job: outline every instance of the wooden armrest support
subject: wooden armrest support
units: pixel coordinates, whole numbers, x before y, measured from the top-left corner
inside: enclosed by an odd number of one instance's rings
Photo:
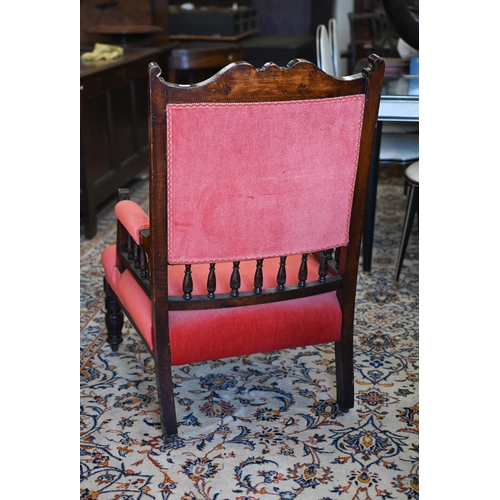
[[[115,207],[115,212],[118,224],[117,239],[117,252],[118,266],[121,273],[126,269],[130,271],[147,294],[150,295],[151,288],[150,283],[149,258],[150,241],[149,234],[149,217],[141,207],[136,203],[130,200],[129,190],[125,188],[118,190],[118,201]]]
[[[146,253],[148,256],[150,253],[150,232],[149,228],[147,229],[143,229],[139,231],[140,237],[140,245],[141,247]]]

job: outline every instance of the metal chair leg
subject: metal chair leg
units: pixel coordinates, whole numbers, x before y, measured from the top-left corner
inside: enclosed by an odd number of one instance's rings
[[[396,270],[395,281],[398,282],[400,274],[410,235],[414,219],[418,204],[419,194],[419,187],[410,183],[409,182],[408,200],[405,217],[401,241],[398,256],[396,262]]]

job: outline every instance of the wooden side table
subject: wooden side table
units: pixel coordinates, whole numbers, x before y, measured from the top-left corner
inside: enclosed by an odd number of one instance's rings
[[[168,59],[168,81],[178,83],[193,83],[200,82],[211,76],[231,62],[242,60],[241,49],[241,45],[234,43],[228,43],[213,41],[189,41],[172,50]]]

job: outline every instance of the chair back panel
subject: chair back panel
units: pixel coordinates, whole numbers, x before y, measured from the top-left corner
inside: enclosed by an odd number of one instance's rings
[[[365,99],[364,95],[348,96],[311,100],[241,103],[203,103],[167,104],[168,262],[172,264],[237,261],[310,252],[347,245]]]

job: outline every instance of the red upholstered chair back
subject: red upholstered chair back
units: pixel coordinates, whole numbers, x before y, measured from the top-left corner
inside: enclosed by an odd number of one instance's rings
[[[269,102],[225,103],[170,103],[166,105],[167,122],[168,260],[170,264],[185,264],[248,260],[311,252],[344,246],[348,244],[350,218],[357,167],[365,97],[361,94],[321,99]]]
[[[153,62],[149,67],[150,212],[149,217],[122,192],[116,211],[118,222],[117,244],[103,251],[107,308],[106,317],[110,342],[116,351],[121,340],[120,314],[123,309],[154,355],[163,434],[169,440],[177,434],[171,365],[335,341],[338,405],[345,412],[354,405],[352,352],[355,292],[366,192],[385,63],[376,56],[370,56],[369,67],[359,74],[340,78],[331,77],[306,60],[293,60],[285,69],[269,63],[259,70],[244,62],[232,63],[208,80],[194,85],[169,84],[161,76],[161,69]]]

